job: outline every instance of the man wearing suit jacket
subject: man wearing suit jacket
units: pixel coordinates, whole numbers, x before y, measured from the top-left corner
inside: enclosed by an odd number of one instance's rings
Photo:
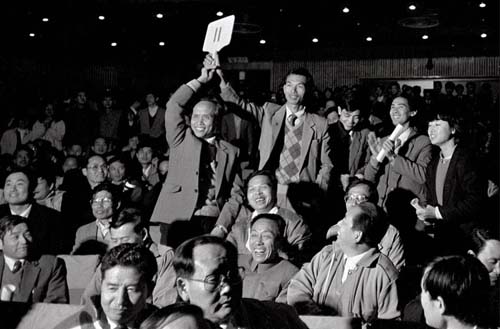
[[[146,102],[148,107],[140,110],[138,114],[139,118],[140,133],[149,136],[154,142],[156,147],[160,147],[164,144],[165,128],[165,109],[157,105],[157,99],[153,93],[148,93],[146,96]]]
[[[326,119],[312,112],[308,106],[313,87],[313,80],[311,74],[305,69],[301,68],[290,71],[287,75],[283,88],[287,104],[282,105],[266,102],[262,107],[241,99],[235,91],[225,80],[220,69],[216,70],[221,78],[220,86],[221,90],[221,97],[227,102],[234,103],[253,115],[260,125],[261,131],[259,146],[260,156],[260,161],[258,169],[266,169],[274,171],[278,179],[278,205],[289,209],[296,210],[298,205],[293,200],[309,202],[310,197],[302,190],[299,196],[290,191],[288,187],[312,186],[313,192],[317,186],[319,191],[326,192],[328,187],[332,165],[330,157],[328,126]],[[207,54],[204,64],[207,67],[213,67],[218,60]]]
[[[189,126],[185,120],[186,106],[199,88],[213,77],[213,71],[203,68],[200,77],[180,87],[172,96],[167,104],[166,123],[167,140],[170,150],[169,171],[150,221],[163,223],[161,227],[163,242],[172,247],[190,237],[211,232],[220,236],[226,236],[243,200],[242,183],[240,176],[239,149],[218,138],[221,112],[220,106],[215,100],[203,99],[194,105]],[[173,241],[174,236],[178,241]]]
[[[477,167],[473,160],[473,152],[458,142],[462,129],[459,119],[452,111],[442,110],[437,112],[429,123],[428,132],[432,144],[440,147],[440,153],[432,159],[427,169],[426,176],[427,193],[425,201],[426,205],[417,207],[416,214],[420,220],[419,223],[426,228],[432,228],[435,232],[435,238],[441,252],[448,253],[466,252],[463,237],[472,232],[472,224],[480,219],[482,206],[486,199],[487,184],[485,179],[481,177]]]
[[[0,205],[0,217],[7,215],[18,215],[27,219],[30,224],[30,229],[35,238],[36,249],[42,254],[57,254],[68,253],[71,243],[67,238],[68,224],[62,221],[59,212],[36,203],[33,198],[33,192],[37,185],[36,178],[30,171],[17,169],[11,172],[5,180],[3,193],[7,204]]]
[[[38,302],[53,303],[68,303],[69,299],[68,289],[66,279],[66,270],[64,261],[51,255],[44,255],[40,256],[36,255],[32,245],[33,238],[28,227],[29,222],[26,218],[15,215],[6,215],[0,219],[0,239],[2,240],[3,250],[0,254],[0,286],[2,289],[2,300],[6,301],[10,301],[34,303]]]

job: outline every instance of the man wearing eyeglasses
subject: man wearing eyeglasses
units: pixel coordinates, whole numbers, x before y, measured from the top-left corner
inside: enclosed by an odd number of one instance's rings
[[[240,328],[264,328],[268,329],[279,328],[307,328],[305,324],[301,321],[293,309],[284,304],[271,302],[261,302],[254,299],[242,298],[242,277],[237,265],[237,253],[234,246],[218,237],[205,235],[193,238],[184,242],[176,250],[173,263],[177,276],[177,289],[179,297],[185,302],[197,305],[203,310],[205,318],[225,329]]]
[[[94,188],[92,197],[90,201],[94,221],[87,224],[83,225],[77,230],[74,244],[72,254],[103,254],[106,250],[111,241],[110,232],[110,223],[113,215],[120,206],[119,194],[115,185],[106,182],[98,185]]]

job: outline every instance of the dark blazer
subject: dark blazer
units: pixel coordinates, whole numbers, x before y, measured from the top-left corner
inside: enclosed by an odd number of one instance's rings
[[[426,203],[433,206],[438,206],[444,221],[460,225],[477,220],[481,213],[481,209],[487,197],[487,182],[479,174],[478,168],[475,163],[471,151],[461,145],[457,145],[449,164],[444,183],[443,200],[442,206],[438,204],[436,193],[436,173],[438,164],[440,160],[439,154],[433,157],[428,167],[426,174]]]
[[[195,92],[186,85],[182,85],[172,96],[167,104],[166,123],[166,136],[170,151],[169,171],[157,201],[151,218],[152,222],[172,223],[179,220],[184,221],[190,220],[195,210],[198,199],[200,161],[203,141],[196,137],[185,120],[185,112],[184,108]],[[222,210],[217,223],[229,229],[237,215],[243,201],[242,182],[240,174],[239,149],[225,141],[219,140],[216,155],[217,167],[216,171],[215,194],[218,206]]]
[[[138,112],[139,117],[140,133],[143,134],[148,135],[153,138],[158,138],[165,134],[165,109],[158,106],[158,109],[153,121],[153,125],[150,125],[148,108],[142,109]]]
[[[50,254],[55,255],[69,252],[68,251],[70,243],[67,239],[68,232],[65,229],[64,223],[61,219],[59,211],[40,205],[36,203],[32,203],[32,207],[28,219],[30,231],[34,237],[34,242],[36,246],[36,251],[40,254]],[[0,206],[0,218],[11,213],[8,203]]]
[[[40,302],[49,303],[69,303],[69,295],[66,277],[66,267],[63,260],[51,255],[43,255],[37,259],[29,260],[25,260],[22,270],[23,271],[21,281],[19,288],[14,294],[12,301],[34,303]],[[0,253],[0,286],[2,286],[1,281],[5,263],[5,259],[1,250]]]

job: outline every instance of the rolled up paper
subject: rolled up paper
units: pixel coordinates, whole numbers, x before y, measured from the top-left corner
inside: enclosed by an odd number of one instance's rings
[[[399,137],[404,130],[404,127],[400,124],[398,124],[393,131],[389,137],[389,140],[394,141]],[[378,162],[382,162],[386,154],[386,151],[383,149],[381,149],[378,154],[376,158],[376,159]]]
[[[14,293],[16,289],[15,285],[11,284],[7,284],[2,287],[0,295],[0,300],[3,301],[11,301]]]
[[[416,209],[418,209],[416,210],[423,208],[420,206],[419,199],[417,198],[415,198],[411,200],[410,204]]]

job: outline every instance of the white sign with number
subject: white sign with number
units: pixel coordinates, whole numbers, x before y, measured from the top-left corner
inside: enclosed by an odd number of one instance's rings
[[[208,52],[212,54],[219,51],[230,43],[234,24],[235,16],[231,15],[218,20],[212,22],[208,25],[203,47],[203,51]]]

